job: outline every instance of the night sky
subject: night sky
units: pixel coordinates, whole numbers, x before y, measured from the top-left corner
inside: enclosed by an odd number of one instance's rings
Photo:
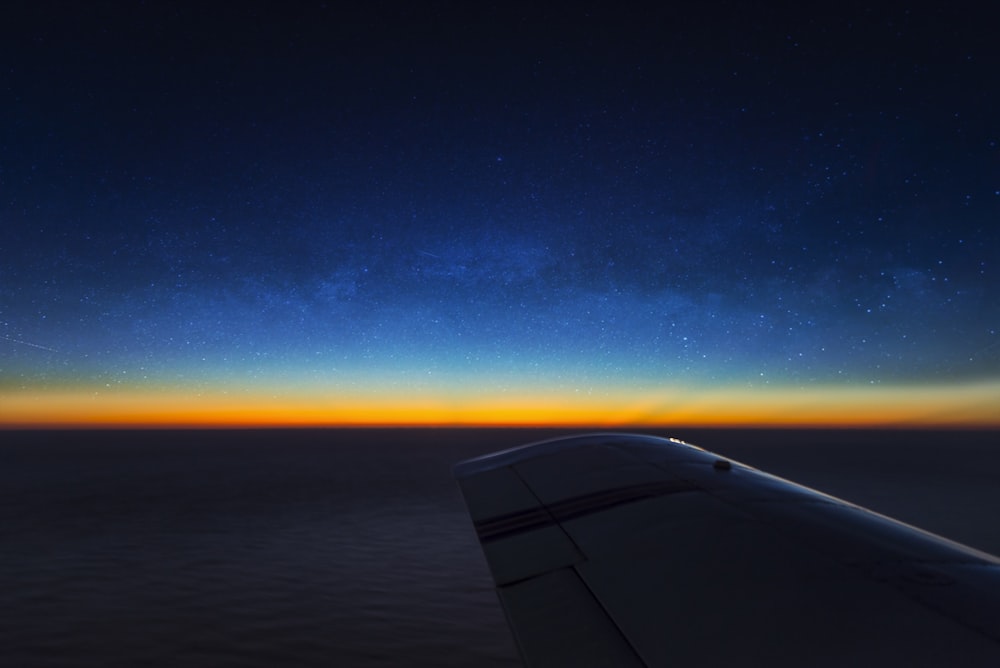
[[[0,26],[0,424],[692,422],[696,423],[1000,424],[1000,56],[994,20],[947,3],[871,8],[849,3],[705,3],[705,7],[630,8],[622,3],[363,3],[347,10],[339,3],[8,2]]]

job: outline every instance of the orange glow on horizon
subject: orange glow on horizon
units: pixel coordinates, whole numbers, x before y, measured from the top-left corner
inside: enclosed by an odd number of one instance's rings
[[[1000,428],[1000,382],[915,387],[725,388],[687,390],[656,388],[615,388],[592,394],[562,390],[485,391],[338,391],[314,389],[233,392],[222,390],[186,391],[174,389],[70,390],[0,391],[0,428],[182,428],[403,426],[610,427],[620,426],[809,427],[929,427]]]

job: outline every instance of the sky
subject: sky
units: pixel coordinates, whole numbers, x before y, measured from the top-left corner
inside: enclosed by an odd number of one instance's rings
[[[990,21],[955,4],[698,3],[698,8],[621,3],[359,2],[239,2],[7,2],[0,40],[0,426],[450,424],[942,425],[1000,427],[1000,56]]]

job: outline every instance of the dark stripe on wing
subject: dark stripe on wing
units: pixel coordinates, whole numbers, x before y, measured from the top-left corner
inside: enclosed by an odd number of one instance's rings
[[[650,482],[604,490],[570,498],[548,505],[496,516],[474,523],[481,542],[487,542],[555,524],[574,518],[598,512],[620,505],[680,492],[696,491],[700,488],[692,482],[680,480]]]

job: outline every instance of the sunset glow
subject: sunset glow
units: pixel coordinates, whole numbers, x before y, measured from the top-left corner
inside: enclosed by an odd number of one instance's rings
[[[691,426],[944,427],[999,427],[1000,382],[927,388],[832,388],[803,390],[796,388],[720,388],[689,391],[667,388],[620,388],[602,392],[572,392],[527,388],[503,391],[439,391],[413,396],[403,392],[355,392],[283,390],[233,392],[207,388],[196,392],[166,388],[3,392],[0,397],[3,408],[1,427],[263,427],[298,426],[586,426],[590,427]]]

